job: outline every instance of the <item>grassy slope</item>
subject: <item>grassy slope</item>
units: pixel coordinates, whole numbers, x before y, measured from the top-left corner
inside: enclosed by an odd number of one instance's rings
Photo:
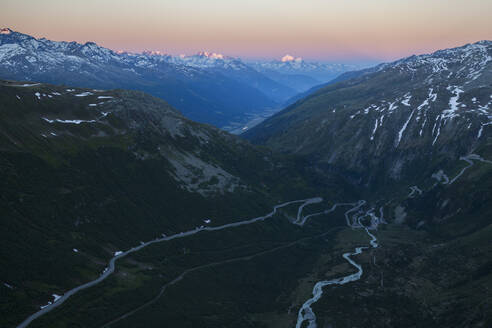
[[[215,131],[213,146],[206,146],[203,156],[218,163],[251,184],[252,192],[207,198],[181,190],[168,173],[169,163],[153,151],[163,136],[147,126],[144,133],[121,133],[125,123],[112,116],[105,136],[93,137],[91,128],[74,129],[60,141],[39,137],[37,120],[30,126],[12,124],[0,136],[3,146],[0,156],[2,219],[2,243],[0,260],[10,268],[1,272],[15,288],[11,290],[2,286],[1,325],[14,326],[52,295],[98,276],[113,251],[127,248],[161,234],[181,231],[202,224],[203,217],[212,217],[214,224],[267,213],[275,201],[302,198],[319,194],[331,200],[353,201],[359,198],[338,179],[309,171],[310,164],[301,159],[278,158],[265,149],[253,148]],[[273,221],[227,231],[203,234],[184,240],[153,246],[120,262],[116,274],[99,286],[82,292],[55,311],[35,322],[33,327],[98,327],[154,298],[161,287],[186,270],[210,263],[218,264],[191,272],[180,282],[172,286],[152,305],[117,323],[114,327],[162,326],[163,321],[173,326],[276,327],[293,325],[298,307],[308,298],[313,285],[318,280],[343,275],[354,270],[341,259],[341,253],[368,243],[363,232],[343,229],[343,210],[333,215],[318,218],[303,229],[291,225],[281,214]],[[405,226],[391,225],[378,232],[382,247],[356,259],[364,265],[365,275],[361,281],[342,287],[330,289],[314,308],[321,325],[364,327],[412,327],[417,326],[476,327],[490,325],[490,297],[484,291],[491,287],[490,253],[490,176],[492,169],[488,164],[475,164],[454,185],[433,187],[427,174],[418,184],[425,192],[422,197],[407,200],[408,188],[403,182],[389,199],[379,200],[379,204],[390,202],[386,208],[386,218],[394,218],[393,208],[401,204],[408,213]],[[451,178],[464,166],[461,160],[442,167]],[[192,149],[195,144],[188,138],[168,141],[181,149]],[[141,95],[123,92],[132,106],[145,100]],[[486,145],[476,152],[491,159],[490,146]],[[283,214],[292,218],[296,209],[286,208]],[[150,155],[143,161],[133,153]],[[306,211],[317,211],[316,205]],[[426,223],[417,230],[420,221]]]
[[[135,246],[142,240],[150,240],[163,233],[167,234],[191,229],[202,224],[204,218],[212,218],[215,225],[267,213],[277,201],[310,197],[322,190],[324,194],[344,193],[342,181],[335,179],[321,181],[306,170],[304,162],[290,158],[281,158],[265,149],[252,147],[247,143],[213,128],[186,120],[164,102],[141,93],[116,90],[100,93],[84,89],[67,92],[67,88],[43,85],[25,88],[2,85],[0,95],[0,215],[2,219],[0,258],[1,295],[0,308],[1,326],[10,326],[19,322],[41,305],[47,303],[53,293],[61,294],[68,289],[96,277],[102,271],[113,252]],[[198,153],[201,159],[219,166],[241,179],[247,188],[224,194],[212,194],[207,197],[183,190],[171,175],[174,171],[167,158],[172,155],[167,149]],[[177,118],[190,129],[183,137],[171,137],[159,124],[161,117]],[[106,118],[95,123],[77,125],[45,122],[41,117],[69,119],[97,120],[103,110],[112,112]],[[87,105],[96,102],[98,95],[111,96],[115,101],[93,108]],[[209,143],[198,142],[192,131],[207,133]],[[57,91],[62,95],[37,99],[35,92],[47,95]],[[92,96],[78,97],[73,95],[88,91],[93,92]],[[6,288],[3,283],[11,285],[13,289]]]

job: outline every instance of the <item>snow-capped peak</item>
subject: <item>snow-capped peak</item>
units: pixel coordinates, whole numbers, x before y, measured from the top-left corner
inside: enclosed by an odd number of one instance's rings
[[[144,55],[157,56],[167,56],[167,54],[163,52],[156,50],[150,50],[152,51],[148,50],[150,51],[144,51],[143,53]]]
[[[13,31],[9,28],[4,28],[0,29],[0,34],[11,34]]]
[[[301,62],[303,60],[302,57],[297,57],[297,58],[288,54],[286,55],[281,58],[281,62]]]
[[[401,71],[415,72],[419,70],[439,75],[440,74],[446,75],[448,79],[453,78],[461,78],[466,77],[468,83],[475,80],[485,72],[490,62],[492,62],[492,41],[483,40],[478,42],[464,45],[460,47],[440,50],[430,54],[414,55],[389,63],[380,64],[376,67],[379,71],[387,69],[397,69]],[[452,68],[459,65],[460,69],[456,71]],[[433,78],[429,78],[430,83]]]
[[[192,55],[185,55],[183,54],[178,56],[168,55],[162,56],[163,59],[169,63],[186,66],[193,67],[209,69],[214,68],[233,69],[235,70],[244,69],[247,67],[240,59],[213,52],[202,51]]]
[[[213,59],[223,59],[225,58],[224,55],[220,54],[221,53],[216,53],[214,52],[210,53],[206,51],[202,51],[197,53],[197,56],[205,57]]]

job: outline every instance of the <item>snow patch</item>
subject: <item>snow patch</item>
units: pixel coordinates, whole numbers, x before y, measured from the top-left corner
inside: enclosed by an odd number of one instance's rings
[[[410,107],[410,103],[409,102],[412,97],[412,95],[410,94],[408,94],[404,96],[405,98],[400,102],[404,105]]]
[[[77,97],[85,97],[91,95],[93,95],[93,93],[89,92],[84,92],[82,93],[74,95]]]
[[[14,85],[9,85],[12,87],[31,87],[40,85],[40,83],[28,83],[30,84]]]
[[[68,120],[56,119],[52,120],[43,117],[42,119],[49,123],[54,123],[73,124],[78,124],[76,125],[83,123],[94,123],[97,121],[95,120]]]
[[[402,128],[399,132],[398,135],[398,139],[396,145],[397,146],[398,146],[402,138],[403,134],[407,127],[410,121],[414,114],[415,110],[416,109],[414,109],[409,116],[407,120],[404,124]]]
[[[432,143],[433,146],[436,142],[440,134],[441,122],[441,117],[439,114],[436,118],[436,120],[432,131],[432,135],[434,135],[434,132],[437,125],[437,133]]]
[[[450,97],[449,104],[449,109],[444,110],[442,113],[442,118],[446,119],[451,118],[451,119],[457,116],[456,112],[458,109],[459,105],[460,105],[458,101],[460,97],[460,96],[464,91],[458,87],[456,86],[448,86],[447,90],[449,90],[454,95]]]
[[[374,128],[373,129],[372,134],[370,138],[370,140],[373,140],[377,129],[378,127],[378,119],[376,119]]]
[[[480,128],[477,135],[477,139],[479,139],[482,135],[484,126],[492,125],[492,122],[488,122],[488,123],[481,124]]]
[[[390,114],[397,108],[399,107],[396,104],[395,106],[396,101],[391,103],[390,104],[388,110],[389,114]]]
[[[422,136],[423,132],[423,130],[427,122],[427,117],[425,117],[424,121],[421,126],[421,128],[419,132],[419,136]]]

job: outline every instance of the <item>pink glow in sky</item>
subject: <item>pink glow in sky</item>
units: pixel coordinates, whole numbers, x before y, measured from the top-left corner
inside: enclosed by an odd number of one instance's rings
[[[413,54],[426,53],[443,48],[453,47],[485,39],[492,39],[492,0],[347,0],[341,1],[319,0],[149,0],[133,1],[125,0],[83,1],[61,0],[2,0],[0,15],[0,25],[38,37],[45,37],[50,39],[82,42],[91,41],[115,50],[137,51],[152,50],[173,54],[190,54],[202,51],[222,53],[233,56],[260,58],[281,58],[287,54],[302,58],[332,61],[389,60]]]

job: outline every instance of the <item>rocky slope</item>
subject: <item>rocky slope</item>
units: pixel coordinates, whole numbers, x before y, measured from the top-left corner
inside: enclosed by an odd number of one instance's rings
[[[344,171],[358,184],[373,185],[378,181],[385,182],[404,180],[411,181],[423,173],[430,174],[446,161],[455,160],[474,151],[489,139],[492,113],[492,43],[488,40],[458,48],[439,51],[429,55],[413,56],[363,72],[350,79],[324,87],[308,97],[297,102],[246,133],[246,137],[254,141],[285,152],[306,155],[320,165],[327,165],[332,169]]]
[[[442,50],[428,55],[414,56],[363,71],[342,75],[339,81],[318,90],[247,132],[245,136],[256,142],[287,153],[305,156],[321,172],[339,172],[344,176],[378,207],[389,224],[381,226],[377,234],[381,247],[360,258],[366,275],[360,282],[338,288],[332,288],[312,307],[317,319],[317,326],[384,327],[483,327],[492,325],[490,309],[492,278],[490,258],[492,250],[490,246],[492,206],[492,135],[492,41],[482,41],[453,49]],[[340,277],[336,267],[321,276],[324,280]],[[349,235],[343,235],[338,242],[343,245]]]
[[[303,163],[291,159],[281,158],[218,129],[188,120],[164,101],[136,91],[80,89],[39,83],[1,81],[0,86],[0,213],[2,220],[0,256],[1,266],[1,326],[12,326],[52,298],[51,294],[60,293],[96,277],[116,251],[133,247],[143,241],[151,240],[165,233],[178,233],[204,224],[206,219],[218,224],[266,213],[277,200],[313,193],[313,186],[321,184],[320,180],[310,182],[309,173],[303,174]],[[326,183],[337,185],[341,183],[335,179]]]

